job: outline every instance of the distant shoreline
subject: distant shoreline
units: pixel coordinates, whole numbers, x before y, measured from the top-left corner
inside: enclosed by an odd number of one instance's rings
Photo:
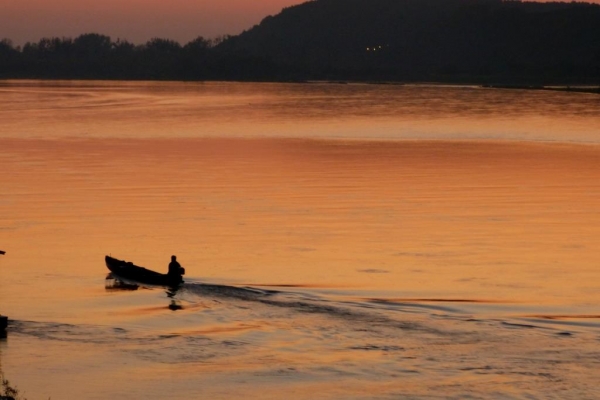
[[[275,16],[266,17],[257,25],[237,35],[210,39],[199,37],[185,44],[169,39],[156,37],[141,45],[97,33],[84,33],[76,37],[48,37],[16,47],[10,39],[0,39],[0,78],[144,80],[172,81],[295,82],[325,81],[342,84],[346,82],[412,84],[435,82],[440,84],[481,86],[501,89],[548,90],[600,94],[600,61],[597,44],[600,39],[600,5],[576,2],[540,2],[489,0],[329,0],[306,2],[283,10]]]
[[[585,93],[600,94],[600,86],[554,86],[532,85],[481,85],[482,87],[487,88],[499,89],[526,90],[554,91],[566,92]]]
[[[600,85],[546,85],[524,84],[491,84],[469,83],[435,82],[436,81],[428,82],[372,81],[336,81],[327,80],[325,81],[312,81],[300,82],[303,83],[320,83],[341,84],[360,83],[376,85],[428,85],[451,86],[469,86],[496,89],[523,90],[556,91],[565,92],[583,93],[600,94]]]
[[[475,87],[494,89],[521,90],[536,91],[551,91],[594,94],[600,94],[600,85],[557,85],[521,84],[491,84],[439,81],[424,81],[420,82],[404,81],[337,80],[240,80],[210,79],[204,80],[134,79],[111,79],[61,78],[57,79],[49,78],[0,78],[0,82],[15,81],[89,81],[98,81],[109,82],[113,81],[130,82],[176,82],[187,83],[196,82],[200,83],[205,82],[258,83],[278,83],[301,84],[335,84],[339,85],[350,84],[382,85],[401,86],[407,85],[424,86],[429,85],[442,86]]]

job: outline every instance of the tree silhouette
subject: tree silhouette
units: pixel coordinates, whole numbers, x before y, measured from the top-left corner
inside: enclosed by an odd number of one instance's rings
[[[316,0],[284,9],[280,14],[266,18],[258,25],[236,36],[223,36],[212,39],[199,37],[182,46],[173,40],[154,38],[144,44],[138,45],[96,33],[88,33],[74,38],[44,38],[16,49],[8,38],[0,41],[0,78],[140,79],[211,80],[303,80],[316,79],[380,81],[384,80],[519,84],[579,83],[600,84],[600,5],[572,2],[543,3],[495,0]]]

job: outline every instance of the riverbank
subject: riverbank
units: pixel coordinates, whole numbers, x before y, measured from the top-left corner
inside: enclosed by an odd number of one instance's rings
[[[600,94],[600,86],[554,86],[532,85],[495,85],[482,85],[482,87],[487,88],[502,89],[525,90],[535,90],[556,91],[567,92]]]
[[[114,79],[78,78],[74,79],[64,78],[55,79],[51,78],[35,78],[18,77],[14,78],[0,78],[0,85],[7,82],[25,82],[29,81],[54,82],[130,82],[134,83],[147,82],[167,83],[170,82],[193,83],[269,83],[278,84],[282,83],[293,84],[334,84],[338,85],[359,84],[372,85],[403,86],[407,85],[414,86],[467,87],[477,87],[495,89],[523,90],[534,91],[550,91],[580,93],[596,94],[600,94],[600,85],[563,85],[517,84],[487,84],[476,82],[426,81],[362,80],[306,80],[302,79],[296,80],[283,79],[261,80],[231,80],[225,79],[221,80],[217,79],[195,80],[161,79]],[[5,254],[5,251],[0,251],[0,255]]]

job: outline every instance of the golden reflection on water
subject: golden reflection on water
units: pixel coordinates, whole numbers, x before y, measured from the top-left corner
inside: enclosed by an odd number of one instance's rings
[[[19,276],[95,276],[103,273],[102,256],[109,253],[157,270],[165,270],[171,254],[177,254],[191,277],[248,284],[327,285],[380,292],[389,297],[471,299],[566,304],[590,304],[598,301],[600,214],[598,210],[600,151],[594,146],[474,142],[360,142],[278,139],[180,139],[124,140],[106,139],[53,141],[5,139],[1,141],[3,199],[0,209],[3,219],[0,242],[19,265]]]
[[[600,128],[600,102],[597,95],[555,92],[486,89],[473,86],[382,85],[288,84],[207,82],[112,82],[90,81],[0,81],[0,138],[193,138],[206,137],[229,138],[280,138],[421,140],[426,139],[457,140],[486,139],[599,143],[598,132]]]
[[[373,85],[308,85],[201,83],[30,82],[0,82],[0,235],[1,311],[14,319],[8,342],[0,341],[6,373],[35,398],[198,398],[307,398],[416,397],[550,397],[560,392],[571,398],[591,398],[596,392],[600,216],[599,97],[578,94],[485,90],[480,88]],[[186,270],[187,284],[176,294],[184,309],[172,312],[164,290],[117,290],[103,285],[107,271],[102,260],[105,253],[165,272],[171,255],[176,253]],[[219,283],[281,290],[275,295],[247,291],[222,293],[196,282]]]

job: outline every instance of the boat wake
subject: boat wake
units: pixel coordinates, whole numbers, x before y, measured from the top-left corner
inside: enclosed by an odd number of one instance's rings
[[[209,387],[210,376],[229,377],[234,380],[242,376],[250,381],[266,376],[280,383],[292,378],[299,382],[336,382],[350,378],[366,384],[373,382],[396,382],[399,377],[413,382],[423,394],[439,391],[439,382],[444,381],[455,399],[488,388],[490,383],[509,378],[520,386],[522,393],[552,393],[563,382],[570,382],[575,374],[593,376],[597,368],[598,350],[598,329],[587,326],[550,324],[572,319],[562,315],[552,318],[532,314],[522,318],[510,318],[497,315],[474,315],[465,308],[465,304],[481,304],[478,300],[385,298],[334,295],[332,290],[321,291],[308,288],[235,286],[186,282],[175,291],[151,290],[132,291],[127,288],[111,297],[122,301],[101,323],[92,324],[17,320],[9,323],[9,335],[36,349],[102,354],[105,363],[137,366],[160,365],[181,366],[183,372],[192,367],[208,380],[203,387]],[[177,312],[170,311],[166,304],[174,301],[182,306]],[[581,321],[593,323],[594,315],[582,315]],[[141,299],[146,300],[142,307],[133,304]],[[492,388],[502,394],[502,385]]]

